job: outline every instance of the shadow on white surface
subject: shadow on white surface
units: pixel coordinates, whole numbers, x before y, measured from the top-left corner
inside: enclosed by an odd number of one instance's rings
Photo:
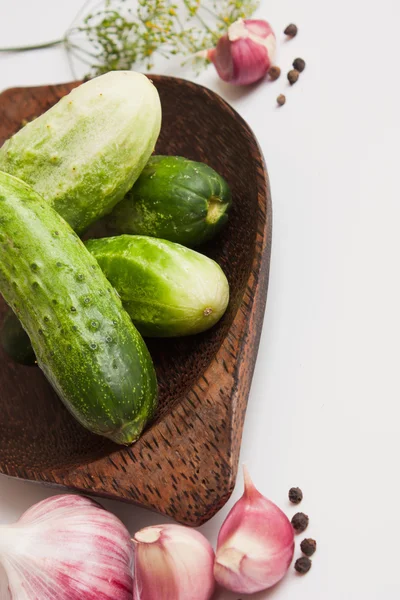
[[[283,580],[271,588],[260,592],[255,594],[240,594],[232,592],[228,592],[221,588],[217,588],[212,600],[241,600],[247,598],[254,600],[269,600],[278,596],[275,596],[279,591],[285,584],[287,580],[290,576],[290,571]],[[290,568],[293,569],[292,565]]]
[[[270,82],[265,78],[251,85],[245,86],[237,86],[219,79],[218,75],[215,72],[215,79],[213,88],[216,93],[223,97],[226,101],[230,102],[234,102],[248,97],[253,94],[256,94],[262,86],[266,85],[270,85]]]

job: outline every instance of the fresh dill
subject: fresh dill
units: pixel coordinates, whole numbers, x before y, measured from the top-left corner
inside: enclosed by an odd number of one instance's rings
[[[47,45],[58,45],[63,44],[69,55],[78,59],[88,67],[88,76],[95,76],[111,70],[128,70],[141,67],[152,70],[154,58],[157,54],[167,58],[178,55],[185,59],[196,56],[198,52],[213,47],[231,24],[241,18],[247,18],[253,13],[259,4],[257,0],[107,0],[103,0],[84,17],[84,10],[89,9],[90,1],[85,4],[62,39]],[[44,44],[34,47],[9,49],[15,51],[35,49]]]

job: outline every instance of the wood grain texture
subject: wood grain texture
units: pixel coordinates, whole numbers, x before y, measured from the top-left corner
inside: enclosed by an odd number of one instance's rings
[[[188,81],[160,76],[151,76],[160,94],[163,112],[163,126],[155,152],[182,156],[207,163],[226,178],[233,192],[233,208],[228,225],[219,238],[201,249],[222,266],[228,278],[231,290],[231,300],[227,313],[219,324],[208,332],[187,338],[167,340],[149,340],[148,344],[156,366],[160,389],[160,406],[155,420],[137,443],[129,448],[121,448],[109,441],[91,434],[74,421],[52,390],[39,369],[17,365],[0,354],[0,473],[52,485],[66,486],[79,492],[131,502],[169,516],[182,523],[197,526],[211,518],[229,498],[235,483],[245,413],[261,332],[268,286],[272,218],[269,185],[263,158],[254,135],[240,116],[215,93]],[[0,94],[0,144],[21,127],[22,122],[40,115],[80,82],[62,85],[10,89]],[[4,315],[6,306],[1,299],[0,318]]]

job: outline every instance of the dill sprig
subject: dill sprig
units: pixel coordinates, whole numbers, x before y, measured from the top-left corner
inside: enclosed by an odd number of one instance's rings
[[[64,44],[70,58],[74,57],[86,64],[89,70],[88,76],[95,76],[111,70],[128,70],[141,67],[152,70],[155,54],[168,58],[178,55],[185,59],[196,56],[198,52],[213,47],[221,36],[231,24],[240,18],[247,18],[253,13],[259,4],[258,0],[102,0],[97,7],[83,18],[82,13],[90,2],[87,2],[62,39],[47,45]],[[9,50],[18,51],[38,48],[42,45],[25,48],[14,48]],[[74,25],[79,18],[82,23]]]

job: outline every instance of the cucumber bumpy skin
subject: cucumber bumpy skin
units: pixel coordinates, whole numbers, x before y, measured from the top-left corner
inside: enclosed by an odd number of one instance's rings
[[[152,361],[144,342],[125,311],[117,294],[79,238],[59,215],[35,192],[23,182],[5,173],[0,173],[0,291],[18,317],[29,336],[39,365],[67,407],[80,423],[94,433],[105,436],[120,444],[129,444],[136,440],[155,411],[157,396],[157,383]]]
[[[7,141],[0,149],[0,169],[25,181],[47,201],[71,226],[76,232],[81,233],[91,224],[110,211],[125,195],[134,183],[148,160],[154,148],[161,127],[161,107],[158,93],[155,87],[147,77],[136,72],[119,71],[108,73],[93,79],[76,88],[45,113],[28,124]]]
[[[213,169],[205,164],[177,156],[154,155],[150,159],[133,187],[124,198],[104,220],[106,230],[113,234],[134,234],[157,237],[188,246],[194,247],[208,241],[216,235],[228,220],[228,214],[231,204],[231,193],[227,182]]]
[[[114,237],[86,241],[86,247],[96,259],[108,279],[118,292],[124,307],[143,336],[151,337],[165,337],[184,336],[202,332],[213,326],[223,315],[227,307],[229,299],[229,284],[221,268],[216,262],[201,254],[176,243],[145,236],[136,236],[123,235]]]

